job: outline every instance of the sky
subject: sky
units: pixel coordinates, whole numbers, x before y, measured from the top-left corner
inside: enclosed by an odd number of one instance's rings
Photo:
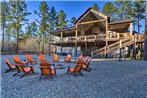
[[[104,4],[107,2],[113,2],[112,0],[110,1],[102,0],[104,1],[89,1],[91,0],[83,1],[73,1],[75,0],[69,1],[55,1],[51,0],[46,2],[48,3],[48,4],[51,9],[51,6],[54,6],[57,11],[62,10],[64,10],[65,11],[67,15],[67,19],[70,20],[73,16],[77,18],[83,13],[91,6],[95,3],[99,5],[100,7],[100,9],[102,9]],[[28,9],[28,11],[32,12],[32,14],[28,17],[30,22],[35,21],[33,20],[38,18],[38,16],[33,13],[34,11],[34,10],[38,10],[39,8],[40,1],[27,1]],[[143,20],[140,22],[142,26],[140,29],[141,32],[145,30],[145,20]],[[136,30],[137,32],[137,28],[136,26]]]
[[[107,1],[90,1],[92,2],[87,1],[81,2],[83,1],[47,1],[48,4],[51,9],[51,6],[54,6],[57,11],[62,10],[64,10],[65,11],[67,15],[67,19],[70,20],[73,16],[77,18],[91,6],[95,3],[97,3],[100,7],[101,9],[102,7],[106,2]],[[27,1],[27,3],[29,11],[33,12],[34,10],[38,10],[39,8],[40,1]],[[30,18],[30,21],[33,21],[34,17],[36,17],[38,16],[33,14],[35,13],[32,13],[29,18]]]

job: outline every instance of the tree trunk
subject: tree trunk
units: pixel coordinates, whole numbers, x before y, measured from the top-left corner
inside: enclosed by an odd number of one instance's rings
[[[16,30],[17,34],[17,40],[16,49],[16,53],[18,53],[18,49],[19,39],[19,30],[17,26]]]
[[[44,33],[43,35],[43,43],[42,50],[42,54],[44,54]]]
[[[147,61],[147,1],[146,3],[146,14],[145,27],[145,32],[144,37],[145,35],[144,44],[144,60]]]
[[[51,35],[49,33],[49,56],[51,52]]]
[[[2,38],[2,53],[4,50],[4,25],[3,27]]]
[[[138,21],[138,33],[140,33],[140,27],[139,18]]]

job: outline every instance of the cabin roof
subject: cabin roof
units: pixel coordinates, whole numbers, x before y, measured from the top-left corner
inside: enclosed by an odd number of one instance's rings
[[[110,22],[109,21],[110,17],[109,17],[98,11],[91,8],[89,8],[76,20],[75,24],[83,22],[91,21],[96,20],[109,18],[108,19],[109,30],[116,31],[119,29],[121,30],[125,29],[124,30],[128,29],[129,25],[129,23],[131,23],[135,21],[131,19],[125,19],[117,20]],[[71,27],[63,28],[62,29],[50,31],[49,33],[50,33],[57,36],[61,36],[61,32],[63,32],[63,37],[71,36],[75,36],[75,32],[76,28],[75,26]],[[93,24],[79,25],[78,27],[78,31],[79,33],[81,29],[81,31],[84,30],[85,32],[95,25],[101,26],[99,27],[103,30],[105,30],[106,27],[105,22],[104,20],[104,22],[92,23]]]
[[[119,19],[121,20],[116,20],[109,23],[109,25],[113,25],[125,23],[131,23],[136,21],[132,19]]]

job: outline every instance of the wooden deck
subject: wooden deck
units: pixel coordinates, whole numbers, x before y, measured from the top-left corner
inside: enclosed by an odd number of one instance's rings
[[[119,40],[122,39],[131,37],[130,33],[118,33],[111,35],[109,34],[107,38],[106,39],[106,34],[96,35],[79,36],[78,35],[77,40],[76,39],[76,37],[64,37],[61,39],[62,38],[55,39],[50,43],[54,45],[67,44],[75,44],[76,41],[77,41],[77,42],[78,44],[87,42],[89,43],[93,43],[98,42],[96,43],[101,42],[106,42],[106,41],[110,42],[114,42]],[[144,34],[136,34],[135,41],[138,42],[143,42],[144,40]]]

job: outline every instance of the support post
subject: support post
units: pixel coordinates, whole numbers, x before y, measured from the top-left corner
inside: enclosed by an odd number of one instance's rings
[[[133,31],[133,23],[130,23],[130,34],[132,37]]]
[[[135,42],[134,47],[135,48],[134,51],[135,59],[136,61],[136,36],[135,38]]]
[[[122,61],[121,59],[122,53],[121,55],[122,44],[122,40],[120,40],[120,51],[119,60],[117,61]]]
[[[76,30],[75,35],[76,39],[75,44],[75,57],[77,57],[77,41],[78,31],[78,27],[76,23]]]
[[[96,49],[96,42],[94,42],[94,52]]]
[[[63,32],[61,32],[61,53],[62,55],[63,47]]]
[[[107,57],[107,52],[108,40],[108,16],[106,19],[106,47],[105,51],[106,55],[106,59],[108,56]]]
[[[85,57],[87,54],[87,42],[85,42]]]
[[[51,52],[51,34],[49,32],[49,56]]]

